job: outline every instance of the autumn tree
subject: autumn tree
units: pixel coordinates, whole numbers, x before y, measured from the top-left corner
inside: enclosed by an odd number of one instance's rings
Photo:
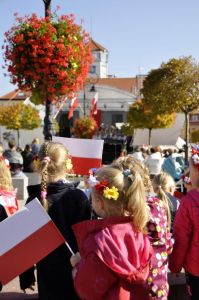
[[[30,105],[26,105],[22,103],[18,103],[13,105],[5,106],[1,106],[0,113],[0,125],[4,126],[8,129],[10,129],[17,130],[18,142],[18,146],[19,144],[19,131],[20,129],[24,129],[31,130],[37,128],[41,125],[41,122],[40,117],[38,112],[35,108]]]
[[[142,101],[136,101],[130,108],[128,113],[127,116],[127,120],[131,127],[135,128],[136,129],[145,129],[145,128],[149,130],[149,139],[148,143],[150,146],[151,142],[151,135],[152,129],[163,128],[167,128],[172,126],[175,118],[175,116],[172,112],[172,114],[160,113],[162,114],[157,114]]]
[[[199,130],[194,130],[191,134],[191,139],[192,143],[199,143]]]
[[[166,112],[168,113],[179,112],[184,113],[185,117],[185,131],[186,149],[185,154],[186,162],[188,159],[189,127],[189,113],[191,112],[199,106],[199,66],[192,57],[182,57],[184,58],[177,59],[173,58],[166,63],[164,63],[157,69],[151,71],[146,78],[143,84],[142,94],[144,103],[157,113],[162,113]]]

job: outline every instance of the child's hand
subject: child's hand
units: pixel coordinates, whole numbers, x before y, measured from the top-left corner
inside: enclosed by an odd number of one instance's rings
[[[75,253],[77,254],[71,256],[70,261],[71,264],[73,268],[75,267],[77,263],[81,260],[81,257],[79,252]]]

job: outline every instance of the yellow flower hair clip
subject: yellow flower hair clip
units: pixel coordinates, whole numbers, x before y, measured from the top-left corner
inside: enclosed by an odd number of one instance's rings
[[[95,188],[98,192],[102,193],[103,196],[107,199],[111,199],[115,201],[119,198],[119,193],[118,189],[114,186],[113,185],[110,189],[110,187],[108,187],[108,182],[107,180],[103,180],[99,182],[98,181],[96,185],[95,184]]]
[[[118,197],[119,197],[119,193],[117,188],[113,186],[112,188],[106,187],[103,192],[103,196],[108,199],[112,199],[116,201],[117,201]]]

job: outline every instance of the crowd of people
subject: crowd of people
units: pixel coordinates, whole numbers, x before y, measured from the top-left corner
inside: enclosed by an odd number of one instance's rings
[[[190,154],[188,173],[182,176],[185,165],[183,155],[167,149],[163,154],[159,147],[150,148],[150,153],[145,149],[137,148],[133,153],[117,158],[110,164],[93,171],[85,180],[86,188],[90,193],[85,192],[84,186],[68,181],[66,177],[66,162],[68,155],[67,151],[62,144],[53,142],[46,142],[39,147],[35,147],[35,154],[27,146],[22,157],[38,156],[38,164],[32,169],[41,175],[41,183],[30,188],[27,203],[37,197],[52,219],[74,252],[73,256],[64,243],[30,269],[20,275],[20,285],[23,290],[30,288],[35,284],[35,269],[36,267],[39,300],[73,300],[77,299],[88,300],[164,300],[168,299],[169,287],[167,275],[169,268],[175,277],[184,268],[191,300],[199,300],[199,147],[193,148]],[[0,162],[0,182],[1,196],[4,192],[15,193],[11,182],[11,172],[15,172],[10,159],[13,155],[11,148],[7,153],[3,151]],[[184,184],[183,198],[176,195],[176,183],[181,177]],[[14,212],[7,209],[1,201],[0,210],[1,221]]]

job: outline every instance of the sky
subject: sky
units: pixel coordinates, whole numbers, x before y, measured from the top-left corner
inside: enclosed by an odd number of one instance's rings
[[[113,74],[117,77],[133,77],[139,74],[146,74],[152,69],[158,68],[162,62],[166,62],[173,57],[177,58],[190,55],[197,61],[199,61],[199,0],[51,0],[52,11],[56,9],[56,6],[60,6],[59,14],[68,14],[73,13],[76,17],[76,21],[79,25],[83,19],[83,28],[91,34],[94,40],[106,48],[109,52],[109,74]],[[10,29],[14,22],[14,13],[17,12],[21,17],[26,14],[37,13],[38,16],[44,16],[44,5],[42,0],[0,0],[0,46],[3,46],[4,32]],[[9,83],[9,77],[4,77],[5,70],[2,69],[3,61],[3,51],[1,48],[0,57],[0,96],[1,96],[17,88]]]

